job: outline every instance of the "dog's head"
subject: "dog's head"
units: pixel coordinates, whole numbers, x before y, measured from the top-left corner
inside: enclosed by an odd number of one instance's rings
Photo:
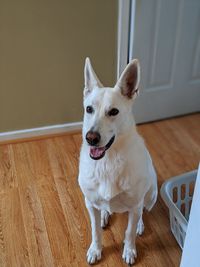
[[[84,98],[84,112],[83,135],[83,142],[87,143],[90,147],[90,158],[97,160],[103,157],[106,152],[119,137],[127,132],[133,124],[132,107],[134,98],[135,98],[138,92],[138,88],[140,79],[140,68],[138,60],[134,60],[129,63],[123,72],[119,80],[113,88],[103,86],[97,77],[91,65],[89,58],[86,58],[84,74],[85,79]]]

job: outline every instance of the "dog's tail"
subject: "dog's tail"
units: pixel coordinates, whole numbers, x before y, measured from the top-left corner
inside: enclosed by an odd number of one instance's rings
[[[149,159],[149,177],[152,183],[144,198],[144,207],[149,211],[151,210],[156,202],[158,193],[157,182],[157,176],[154,168],[153,165],[149,152],[147,150],[147,155]]]
[[[157,186],[156,184],[156,186],[152,186],[149,190],[145,196],[144,201],[144,206],[146,210],[150,211],[153,207],[156,202],[158,193]]]

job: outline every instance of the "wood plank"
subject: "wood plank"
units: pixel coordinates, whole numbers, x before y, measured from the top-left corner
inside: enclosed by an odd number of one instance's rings
[[[18,179],[19,186],[20,200],[22,213],[27,240],[29,253],[30,265],[35,267],[38,266],[44,266],[48,267],[54,266],[53,261],[49,240],[44,219],[43,212],[40,200],[37,191],[34,174],[30,168],[30,164],[28,160],[28,153],[29,153],[27,144],[17,144],[12,146],[14,157],[14,161],[16,165],[16,171]]]
[[[70,232],[64,216],[63,211],[58,193],[56,187],[49,163],[47,149],[47,141],[42,141],[38,142],[33,142],[29,144],[28,148],[29,152],[29,156],[30,168],[36,178],[35,180],[36,184],[37,191],[41,202],[46,228],[54,261],[54,266],[59,266],[59,264],[63,262],[67,266],[69,266],[73,260],[75,256],[74,244],[70,236]],[[32,159],[31,155],[40,155],[40,158],[36,157]]]
[[[13,159],[11,146],[7,145],[3,146],[0,146],[0,188],[0,193],[2,193],[9,192],[7,191],[14,189],[12,188],[17,188],[18,184],[17,178],[16,176],[15,165]]]
[[[26,267],[30,266],[29,257],[29,253],[24,227],[21,210],[19,194],[18,189],[14,188],[8,192],[0,195],[0,266],[4,266],[8,267],[13,266],[21,266]]]

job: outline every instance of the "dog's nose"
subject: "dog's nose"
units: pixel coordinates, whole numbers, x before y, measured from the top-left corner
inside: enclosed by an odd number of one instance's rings
[[[101,137],[99,133],[97,132],[92,131],[88,131],[88,133],[86,135],[86,139],[88,143],[92,146],[93,146],[97,145],[100,141]]]

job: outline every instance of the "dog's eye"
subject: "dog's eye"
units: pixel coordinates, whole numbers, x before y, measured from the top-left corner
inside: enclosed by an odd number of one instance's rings
[[[86,108],[86,112],[89,113],[93,113],[94,110],[92,106],[87,106]]]
[[[115,108],[111,109],[108,113],[108,116],[116,116],[119,112],[119,110]]]

